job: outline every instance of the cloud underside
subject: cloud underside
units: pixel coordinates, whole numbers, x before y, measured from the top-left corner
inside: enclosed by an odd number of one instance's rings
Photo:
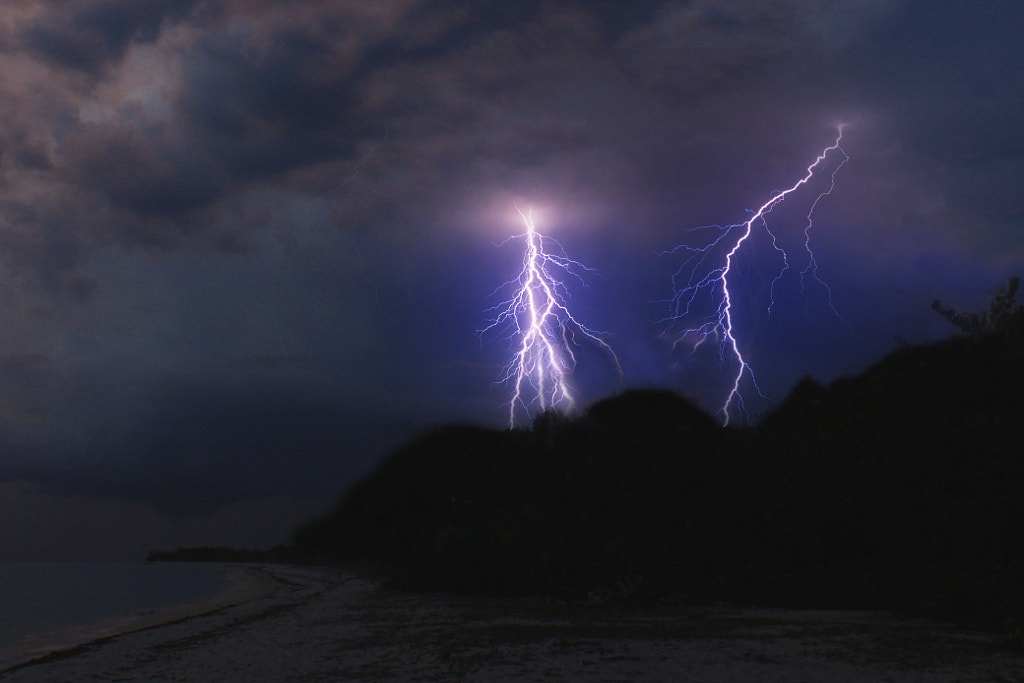
[[[620,310],[657,297],[646,256],[678,245],[691,227],[733,221],[799,176],[844,121],[851,159],[826,207],[836,229],[817,234],[837,281],[862,294],[849,318],[868,310],[888,343],[909,308],[946,294],[931,287],[945,278],[975,278],[974,259],[995,271],[1020,263],[1024,148],[1019,131],[1024,68],[1017,31],[1020,10],[995,3],[966,7],[916,0],[866,0],[829,4],[811,0],[597,2],[217,0],[0,0],[0,341],[0,480],[36,480],[47,492],[148,500],[171,512],[202,511],[283,491],[292,496],[359,471],[334,446],[356,438],[356,454],[375,454],[371,440],[394,430],[381,405],[400,402],[407,425],[478,397],[496,376],[478,356],[450,350],[472,336],[488,292],[504,280],[491,256],[470,253],[505,238],[517,199],[552,209],[572,257],[598,262]],[[660,379],[667,363],[651,359],[648,321],[623,314],[611,340],[629,370],[645,364]],[[453,295],[446,287],[471,281],[480,295]],[[193,393],[179,391],[182,375],[203,380]],[[474,366],[473,386],[447,369]],[[294,471],[279,462],[305,452]],[[329,400],[311,396],[329,383]]]
[[[0,206],[0,235],[13,266],[38,284],[79,301],[94,289],[77,270],[96,249],[109,245],[231,250],[252,249],[259,231],[281,225],[281,194],[314,204],[326,202],[327,221],[339,229],[381,230],[416,216],[426,225],[442,211],[498,185],[658,205],[667,188],[744,182],[705,122],[713,116],[719,134],[737,135],[753,159],[768,159],[808,126],[819,130],[855,107],[870,109],[899,94],[882,55],[896,39],[875,28],[900,12],[915,12],[916,4],[867,0],[828,10],[805,0],[771,2],[603,3],[365,3],[157,2],[81,1],[35,3],[30,9],[10,10],[2,36],[7,69],[0,112],[4,194]],[[961,128],[984,118],[985,137],[969,147],[952,142],[933,152],[962,164],[986,145],[1016,156],[1005,93],[989,92],[988,99],[958,112]],[[949,119],[924,124],[950,126]]]

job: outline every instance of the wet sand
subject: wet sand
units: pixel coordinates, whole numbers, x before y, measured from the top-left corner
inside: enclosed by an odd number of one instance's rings
[[[1024,681],[1024,656],[1000,649],[992,636],[949,628],[928,621],[901,619],[878,613],[697,607],[671,604],[643,605],[558,606],[541,600],[496,599],[387,591],[362,578],[330,570],[266,566],[252,567],[234,595],[208,603],[124,625],[120,631],[25,662],[0,674],[1,681],[541,681],[558,682],[677,681]]]

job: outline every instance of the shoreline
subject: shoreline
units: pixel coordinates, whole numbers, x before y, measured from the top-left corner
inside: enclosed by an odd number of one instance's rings
[[[85,624],[27,634],[17,643],[0,649],[0,675],[52,658],[57,659],[72,656],[76,652],[118,637],[141,631],[160,627],[215,613],[246,602],[270,595],[280,589],[280,583],[266,565],[252,564],[207,563],[207,566],[228,570],[225,580],[227,588],[217,593],[197,600],[140,611],[113,615]]]
[[[169,622],[167,613],[157,620],[46,655],[0,672],[0,680],[25,683],[61,680],[169,680],[364,681],[449,680],[491,682],[531,680],[566,683],[618,680],[655,681],[699,680],[710,683],[740,680],[846,682],[889,680],[925,680],[937,683],[1024,679],[1024,655],[1004,651],[993,636],[923,620],[906,619],[875,612],[772,609],[714,605],[608,603],[597,607],[557,605],[540,599],[405,593],[388,589],[339,569],[280,565],[249,566],[244,569],[264,578],[263,592],[238,592],[233,598],[202,613],[197,605]]]

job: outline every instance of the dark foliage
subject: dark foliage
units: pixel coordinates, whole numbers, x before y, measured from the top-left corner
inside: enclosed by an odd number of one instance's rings
[[[706,434],[717,429],[717,424],[711,417],[687,400],[668,390],[635,390],[597,402],[588,410],[587,419],[596,425],[613,430],[662,433],[674,431],[680,434],[689,432]]]
[[[975,334],[1004,330],[1014,325],[1019,326],[1024,315],[1024,305],[1014,305],[1016,294],[1019,288],[1020,281],[1017,277],[1009,279],[1006,286],[997,293],[988,310],[975,313],[967,313],[951,307],[944,307],[939,300],[932,300],[931,308],[944,317],[964,333]]]
[[[662,391],[629,392],[598,403],[578,420],[548,412],[537,417],[533,430],[495,431],[471,427],[438,428],[400,449],[345,498],[334,513],[298,531],[292,551],[304,561],[371,560],[406,587],[512,594],[545,594],[576,598],[643,592],[701,600],[725,600],[803,606],[888,609],[1019,631],[1024,627],[1024,425],[1024,316],[1011,303],[1017,287],[1011,282],[971,334],[928,345],[902,347],[860,375],[822,386],[808,377],[757,428],[722,429],[685,399]]]
[[[267,563],[286,562],[291,560],[291,549],[286,546],[279,546],[270,550],[249,550],[220,547],[203,547],[183,548],[172,551],[153,551],[146,557],[146,562],[231,562],[254,563]]]

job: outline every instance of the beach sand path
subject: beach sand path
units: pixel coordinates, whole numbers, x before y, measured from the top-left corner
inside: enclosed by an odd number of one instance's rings
[[[989,635],[944,627],[928,621],[901,619],[879,613],[702,607],[671,604],[567,606],[534,600],[405,593],[380,589],[370,581],[337,571],[274,566],[257,568],[275,581],[275,588],[249,600],[83,644],[0,673],[0,681],[444,681],[545,681],[549,682],[694,681],[713,683],[720,681],[930,681],[1024,681],[1024,656],[1008,651]]]

